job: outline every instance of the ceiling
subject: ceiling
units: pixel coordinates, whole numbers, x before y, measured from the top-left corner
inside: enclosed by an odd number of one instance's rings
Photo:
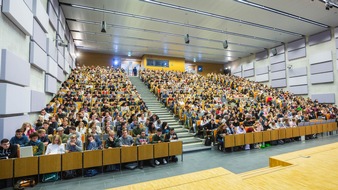
[[[338,26],[338,20],[337,7],[325,11],[325,4],[317,0],[285,0],[281,1],[261,0],[244,1],[240,0],[142,0],[59,0],[78,51],[85,51],[114,54],[125,58],[129,54],[133,57],[140,57],[145,54],[159,55],[185,58],[188,61],[219,63],[224,63],[262,51],[266,48],[270,48],[313,34],[326,30],[330,27]],[[104,19],[107,24],[107,33],[101,33],[101,23]],[[188,33],[190,37],[190,44],[185,44],[184,37]],[[223,43],[226,39],[228,43],[228,49],[223,49]],[[264,5],[263,9],[257,7]]]

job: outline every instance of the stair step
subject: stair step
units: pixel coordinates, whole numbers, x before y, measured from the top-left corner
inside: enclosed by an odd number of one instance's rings
[[[192,144],[183,145],[183,153],[187,153],[201,151],[210,150],[213,148],[210,146],[204,146],[203,144],[199,143],[190,143]]]
[[[273,172],[279,170],[283,168],[282,166],[278,166],[274,167],[266,167],[255,170],[253,170],[239,174],[237,174],[243,178],[241,179],[253,178],[251,177],[257,176],[268,173]]]
[[[198,143],[202,143],[202,141],[203,140],[192,137],[189,137],[191,138],[184,138],[182,139],[183,143],[184,144],[195,143],[200,142]]]

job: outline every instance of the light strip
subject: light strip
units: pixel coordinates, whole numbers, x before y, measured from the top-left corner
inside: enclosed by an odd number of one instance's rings
[[[94,11],[102,12],[112,14],[134,18],[158,22],[174,25],[181,26],[203,30],[212,32],[219,33],[236,36],[246,38],[253,39],[270,42],[273,43],[281,43],[281,41],[273,40],[265,38],[259,37],[243,34],[216,29],[200,26],[188,24],[172,21],[154,18],[143,16],[132,14],[119,12],[117,11],[107,10],[96,8],[80,5],[61,3],[60,4],[60,5],[73,6],[71,7],[77,8]],[[297,34],[296,36],[302,36],[301,34]],[[278,31],[277,29],[274,31]]]
[[[318,26],[325,28],[329,28],[329,26],[312,20],[308,19],[295,15],[282,11],[265,6],[258,4],[245,0],[234,0],[237,2],[257,8],[271,12],[281,15],[297,20],[301,21]]]
[[[238,23],[251,26],[265,29],[273,31],[287,34],[295,36],[302,36],[302,34],[281,29],[264,25],[259,24],[251,22],[238,19],[224,16],[208,12],[203,11],[175,5],[157,1],[151,0],[139,0],[141,1],[149,3],[156,5],[162,6],[179,10],[190,12],[198,14],[212,17],[220,19]]]

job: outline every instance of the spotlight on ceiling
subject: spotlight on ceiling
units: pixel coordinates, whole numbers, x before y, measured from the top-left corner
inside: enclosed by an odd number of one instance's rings
[[[104,21],[102,21],[101,26],[101,31],[102,33],[106,33],[106,22]]]
[[[190,43],[189,34],[186,34],[184,38],[186,44],[189,44]]]
[[[228,48],[228,43],[226,39],[223,43],[223,48],[226,49]]]

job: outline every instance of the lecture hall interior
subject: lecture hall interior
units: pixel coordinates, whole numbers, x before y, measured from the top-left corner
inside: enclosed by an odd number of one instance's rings
[[[338,95],[338,0],[286,0],[280,1],[256,0],[41,0],[0,0],[0,189],[208,189],[338,189],[337,157],[338,153],[337,103]]]

